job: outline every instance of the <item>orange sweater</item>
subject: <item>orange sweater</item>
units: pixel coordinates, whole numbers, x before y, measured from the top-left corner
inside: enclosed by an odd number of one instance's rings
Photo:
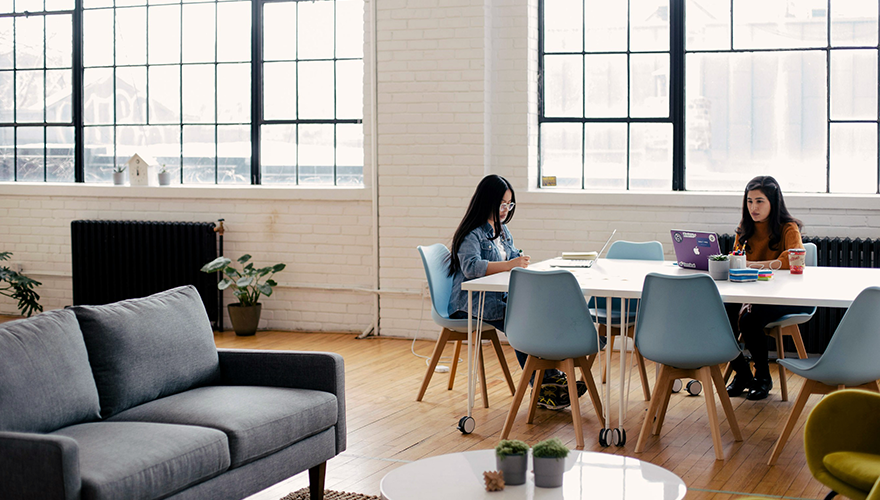
[[[789,258],[786,250],[794,248],[804,248],[800,232],[796,223],[792,222],[788,223],[783,226],[781,239],[777,246],[780,247],[776,250],[769,248],[769,225],[767,221],[763,221],[755,224],[755,232],[747,241],[749,248],[746,254],[748,261],[765,261],[778,259],[782,264],[781,269],[789,269]],[[734,246],[736,248],[743,247],[737,234]]]

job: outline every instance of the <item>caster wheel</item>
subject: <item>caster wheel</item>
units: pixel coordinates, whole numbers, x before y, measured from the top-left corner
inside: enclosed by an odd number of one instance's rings
[[[461,433],[466,434],[470,434],[474,431],[475,427],[475,421],[472,417],[464,416],[459,420],[457,428]]]
[[[620,441],[617,446],[625,446],[627,441],[627,438],[625,429],[621,428],[620,431]]]
[[[604,428],[599,431],[599,443],[601,447],[606,447],[610,446],[611,429],[604,429]]]
[[[623,446],[625,443],[625,431],[621,428],[615,428],[610,430],[611,436],[611,441],[613,445],[618,446]]]
[[[672,391],[673,393],[677,393],[681,391],[683,384],[681,380],[680,379],[676,379],[673,383],[672,387]]]
[[[686,387],[687,392],[692,396],[698,396],[702,391],[702,385],[700,381],[695,380],[691,380]]]

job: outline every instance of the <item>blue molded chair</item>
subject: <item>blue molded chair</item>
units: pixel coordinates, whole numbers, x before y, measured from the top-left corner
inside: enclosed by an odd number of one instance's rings
[[[468,319],[449,319],[448,308],[453,280],[447,273],[450,252],[445,245],[439,243],[429,246],[418,246],[427,278],[432,307],[432,319],[442,328],[416,400],[421,402],[447,342],[452,341],[456,343],[451,365],[448,390],[452,390],[456,373],[462,341],[467,341]],[[515,386],[495,329],[484,322],[482,337],[491,341],[512,394],[515,392]],[[482,349],[480,344],[478,375],[480,382],[484,407],[488,408],[488,395]]]
[[[877,382],[880,377],[880,364],[876,361],[880,353],[880,287],[868,287],[859,294],[845,314],[821,357],[804,359],[781,359],[776,361],[794,373],[806,379],[788,418],[782,425],[779,437],[768,462],[769,466],[775,464],[811,394],[826,394],[843,388],[860,388],[880,392]],[[849,429],[828,429],[832,432],[849,432]]]
[[[612,243],[606,255],[606,259],[637,260],[645,260],[660,261],[664,260],[663,245],[658,241],[635,242],[620,240]],[[599,325],[599,336],[606,336],[606,298],[597,297],[590,300],[591,313]],[[644,360],[636,349],[635,354],[645,401],[650,401],[650,392]],[[629,327],[628,336],[632,337],[634,330],[638,300],[627,300],[627,320]],[[612,299],[611,317],[613,325],[619,325],[622,312],[621,299]],[[609,338],[609,348],[614,350],[614,336]],[[606,370],[601,370],[602,383],[606,383]],[[613,327],[612,336],[619,328]],[[600,356],[600,367],[602,362]]]
[[[519,351],[528,355],[519,384],[501,434],[501,439],[507,439],[533,373],[535,373],[527,423],[533,422],[545,369],[557,368],[566,373],[577,446],[582,450],[584,442],[578,396],[575,382],[575,366],[580,368],[597,416],[603,427],[602,406],[590,368],[599,349],[597,332],[590,316],[586,301],[574,275],[568,270],[538,271],[516,268],[511,271],[507,309],[505,321],[505,332],[511,345]]]
[[[723,460],[720,428],[713,392],[714,385],[735,440],[742,441],[742,436],[723,382],[719,365],[737,358],[741,351],[732,330],[720,295],[713,279],[707,274],[673,276],[651,273],[645,277],[635,336],[635,345],[645,358],[661,364],[655,387],[655,395],[647,411],[635,449],[636,453],[642,453],[652,422],[654,436],[660,433],[675,379],[687,377],[700,380],[705,390],[705,399],[716,459]]]

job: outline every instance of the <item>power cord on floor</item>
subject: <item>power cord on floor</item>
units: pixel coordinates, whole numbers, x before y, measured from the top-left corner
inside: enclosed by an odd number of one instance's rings
[[[421,327],[423,320],[425,308],[423,304],[420,310],[420,317],[418,326],[411,345],[411,351],[414,356],[424,359],[426,363],[426,366],[429,366],[431,357],[418,354],[414,351],[415,341],[417,340],[419,332],[421,331]],[[435,368],[434,371],[438,373],[446,373],[450,371],[450,367],[445,365],[438,364]],[[440,361],[446,360],[451,361],[453,357],[444,357],[440,357]],[[423,300],[426,296],[423,290],[422,296]],[[460,357],[458,360],[459,363],[464,362]],[[430,302],[431,298],[428,293],[427,297]]]

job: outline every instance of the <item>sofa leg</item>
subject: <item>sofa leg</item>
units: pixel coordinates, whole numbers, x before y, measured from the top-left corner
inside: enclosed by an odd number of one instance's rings
[[[825,500],[830,500],[836,496],[837,496],[838,493],[832,490],[832,491],[829,492],[824,499]]]
[[[326,467],[326,462],[322,462],[322,463],[309,469],[310,496],[310,500],[323,500],[324,496],[324,487]]]

